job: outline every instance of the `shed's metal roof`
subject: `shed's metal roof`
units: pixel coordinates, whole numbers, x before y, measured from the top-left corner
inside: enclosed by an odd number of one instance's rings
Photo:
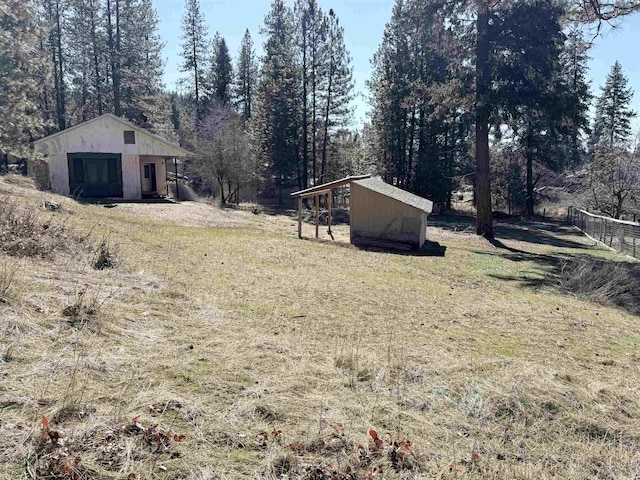
[[[355,181],[353,183],[385,196],[396,200],[421,210],[428,214],[432,212],[433,203],[426,199],[386,183],[379,178],[374,177]]]
[[[369,175],[360,175],[356,176],[349,176],[342,179],[314,186],[300,191],[294,192],[289,195],[292,197],[302,197],[310,195],[316,192],[321,192],[326,190],[330,190],[344,185],[352,183],[353,181],[368,178],[371,176]]]

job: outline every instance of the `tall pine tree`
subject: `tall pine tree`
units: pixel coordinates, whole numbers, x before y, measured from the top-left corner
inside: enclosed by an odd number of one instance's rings
[[[325,88],[322,94],[322,126],[323,134],[322,138],[321,155],[320,183],[324,183],[327,172],[327,166],[330,132],[337,127],[343,127],[347,122],[351,113],[349,106],[352,99],[353,81],[352,74],[351,59],[344,42],[344,31],[334,11],[330,9],[328,17],[327,52],[324,72],[326,76]]]
[[[593,144],[598,145],[605,145],[611,147],[628,147],[632,133],[630,121],[638,114],[629,108],[633,97],[633,91],[628,85],[628,78],[624,75],[621,64],[616,60],[607,77],[601,93],[597,100],[593,132]]]
[[[273,0],[270,11],[266,17],[262,33],[265,38],[261,77],[258,89],[257,110],[253,118],[254,130],[257,140],[258,154],[267,165],[266,189],[273,188],[282,203],[283,197],[283,190],[296,184],[296,175],[298,155],[299,114],[297,98],[298,82],[294,51],[292,13],[282,0]]]
[[[216,32],[212,46],[212,52],[208,83],[208,103],[226,105],[230,104],[232,99],[232,93],[233,72],[231,59],[225,39]]]
[[[181,71],[189,74],[185,81],[190,96],[191,96],[196,114],[198,118],[204,117],[204,99],[206,78],[206,67],[208,43],[207,39],[208,35],[204,17],[200,9],[200,4],[199,0],[186,0],[185,6],[186,10],[182,19],[182,33],[181,37],[182,41],[181,45],[183,62],[181,66]]]
[[[0,153],[9,153],[28,158],[32,153],[28,147],[28,141],[41,132],[42,121],[38,109],[38,98],[44,87],[44,81],[49,74],[40,45],[44,38],[44,32],[37,23],[35,8],[31,1],[19,0],[5,0],[0,7],[0,79],[0,116],[3,120],[0,124]]]
[[[242,40],[237,60],[234,90],[235,104],[246,121],[252,116],[252,106],[254,99],[257,80],[257,68],[253,43],[249,30],[247,28]]]

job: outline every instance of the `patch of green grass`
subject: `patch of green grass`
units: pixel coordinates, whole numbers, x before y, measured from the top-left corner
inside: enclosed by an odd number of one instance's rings
[[[630,336],[626,335],[628,336],[623,336],[621,340],[626,344],[629,345],[633,346],[640,345],[640,337],[632,336]]]

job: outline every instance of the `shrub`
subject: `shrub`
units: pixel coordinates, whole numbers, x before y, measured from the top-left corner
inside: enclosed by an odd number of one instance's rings
[[[100,306],[95,297],[89,298],[86,288],[84,288],[78,293],[74,303],[65,307],[62,312],[63,317],[67,317],[69,325],[75,328],[83,327],[92,319],[96,316]]]
[[[68,233],[63,222],[57,223],[48,223],[41,220],[39,213],[39,209],[36,205],[26,206],[18,203],[6,196],[0,199],[0,250],[14,256],[41,257],[47,257],[57,249],[66,247],[72,239]]]
[[[114,253],[110,247],[107,240],[105,238],[100,244],[95,254],[92,264],[94,269],[98,270],[102,270],[114,267],[115,261],[114,257]]]
[[[12,286],[18,267],[17,263],[13,264],[9,263],[3,263],[0,267],[0,303],[8,303]]]
[[[635,314],[640,314],[640,264],[597,259],[590,257],[579,257],[564,262],[560,267],[558,276],[559,288],[564,292],[587,297],[597,302],[615,305]]]

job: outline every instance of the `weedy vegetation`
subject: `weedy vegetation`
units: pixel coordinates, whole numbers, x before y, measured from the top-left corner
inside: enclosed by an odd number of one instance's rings
[[[298,241],[295,219],[286,215],[254,215],[251,208],[231,211],[198,204],[120,206],[110,209],[87,205],[0,179],[3,212],[0,234],[12,242],[30,242],[27,248],[0,248],[0,406],[0,479],[221,479],[232,478],[293,479],[552,479],[632,479],[640,476],[640,325],[634,309],[637,268],[561,224],[500,222],[496,230],[505,248],[498,248],[465,231],[463,218],[437,220],[429,226],[428,238],[447,247],[445,257],[360,250],[345,243]],[[348,238],[348,225],[337,225],[333,234],[339,241]],[[95,269],[98,257],[110,260],[107,268]],[[56,209],[43,208],[45,199],[60,206]]]
[[[559,287],[563,292],[578,295],[603,303],[617,306],[638,315],[640,314],[640,264],[636,263],[605,260],[585,256],[562,262],[557,276]]]

